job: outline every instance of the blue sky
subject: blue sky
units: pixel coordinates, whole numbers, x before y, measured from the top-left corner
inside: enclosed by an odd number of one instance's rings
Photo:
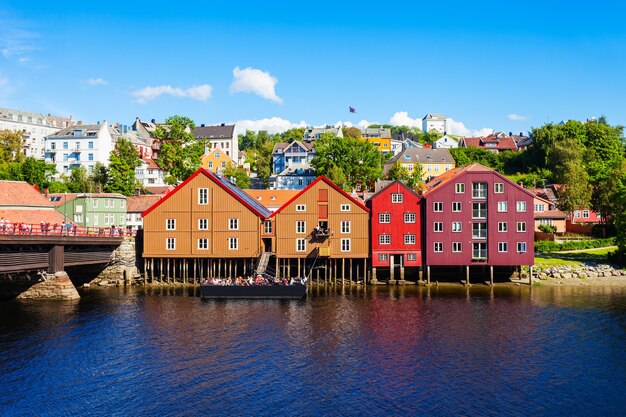
[[[215,1],[203,5],[183,0],[174,3],[142,2],[29,2],[0,0],[0,106],[58,115],[90,122],[105,121],[131,124],[136,116],[161,121],[173,114],[187,115],[199,124],[248,120],[241,127],[264,127],[274,130],[304,123],[311,125],[341,122],[415,123],[427,113],[442,113],[454,119],[456,133],[474,134],[489,129],[518,132],[553,121],[605,115],[611,124],[626,124],[626,43],[625,6],[605,1],[587,2],[505,1],[373,3]],[[349,104],[357,109],[356,115],[348,112]]]

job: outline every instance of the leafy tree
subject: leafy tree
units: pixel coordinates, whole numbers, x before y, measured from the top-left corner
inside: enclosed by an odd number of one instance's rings
[[[83,193],[90,192],[93,184],[92,183],[85,168],[81,166],[81,167],[71,170],[70,175],[64,178],[64,182],[67,187],[68,191],[74,193]]]
[[[236,185],[243,189],[250,187],[250,179],[247,172],[244,169],[237,167],[233,164],[229,164],[229,165],[224,171],[224,177],[231,179],[234,178]]]
[[[328,178],[334,183],[344,190],[348,188],[346,176],[341,168],[335,165],[331,167],[327,173]]]
[[[49,184],[48,189],[50,193],[59,193],[70,192],[69,188],[68,187],[64,182],[58,181],[53,181]]]
[[[286,142],[291,142],[295,140],[303,140],[305,129],[307,128],[301,127],[297,128],[288,129],[280,135],[281,139]]]
[[[184,116],[175,115],[167,119],[164,125],[157,126],[154,134],[161,142],[161,147],[158,162],[169,174],[165,181],[171,184],[175,184],[183,180],[189,176],[200,166],[202,154],[204,153],[204,143],[200,141],[196,141],[192,132],[195,128],[195,124],[192,119]]]
[[[559,194],[559,207],[568,212],[585,207],[589,207],[591,202],[592,187],[589,182],[589,175],[583,165],[583,154],[581,148],[577,146],[575,139],[565,139],[556,143],[554,148],[549,152],[549,161],[553,167],[554,178],[557,182],[562,183],[564,187]]]
[[[16,131],[8,130],[2,130],[0,133],[0,164],[3,163],[15,162],[20,163],[25,160],[25,156],[22,151],[23,145],[23,136],[22,132],[15,130]]]
[[[111,193],[120,193],[126,196],[131,196],[134,192],[135,186],[137,181],[135,175],[135,168],[141,165],[141,160],[138,152],[130,141],[120,137],[117,142],[114,150],[111,154],[109,159],[108,182],[106,183],[105,190]]]
[[[50,180],[56,172],[56,166],[53,164],[48,164],[41,160],[30,157],[27,157],[21,166],[21,179],[28,182],[29,184],[36,185],[42,191],[49,187]]]
[[[492,152],[486,149],[477,147],[458,147],[460,148],[450,149],[450,153],[454,159],[457,166],[464,166],[473,163],[478,163],[498,171],[503,172],[503,166],[500,154]]]
[[[386,179],[393,181],[400,181],[404,182],[408,179],[409,175],[408,171],[402,165],[399,160],[395,162],[395,163],[391,165],[386,175]]]
[[[239,149],[242,151],[257,148],[259,145],[258,136],[256,132],[250,130],[246,130],[245,134],[239,135],[238,139]]]
[[[408,177],[406,181],[406,183],[410,188],[415,189],[421,183],[422,183],[423,172],[423,168],[421,164],[416,164],[416,165],[413,170]]]
[[[109,169],[103,164],[99,162],[96,162],[93,171],[92,175],[92,179],[95,185],[101,189],[104,189],[109,179]]]
[[[362,133],[360,129],[355,127],[343,127],[342,129],[344,137],[348,138],[359,139],[362,137]]]

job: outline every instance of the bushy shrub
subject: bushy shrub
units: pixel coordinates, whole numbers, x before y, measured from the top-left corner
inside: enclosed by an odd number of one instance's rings
[[[541,232],[553,234],[556,233],[556,227],[551,225],[545,225],[543,224],[538,227]]]
[[[614,245],[614,238],[609,238],[605,239],[595,239],[575,241],[571,241],[562,243],[558,243],[550,241],[545,241],[535,242],[535,252],[541,253],[574,250],[580,250],[600,248]]]

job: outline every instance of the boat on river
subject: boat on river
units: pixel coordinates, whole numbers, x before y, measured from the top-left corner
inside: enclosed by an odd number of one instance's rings
[[[280,283],[276,283],[244,285],[224,285],[212,283],[202,283],[200,286],[200,294],[202,298],[213,299],[301,299],[305,297],[307,292],[306,280],[293,281],[287,284]]]

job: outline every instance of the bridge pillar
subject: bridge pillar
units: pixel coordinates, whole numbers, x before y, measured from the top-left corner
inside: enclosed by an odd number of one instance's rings
[[[53,245],[48,254],[49,258],[49,264],[48,273],[54,273],[64,271],[64,245]]]

